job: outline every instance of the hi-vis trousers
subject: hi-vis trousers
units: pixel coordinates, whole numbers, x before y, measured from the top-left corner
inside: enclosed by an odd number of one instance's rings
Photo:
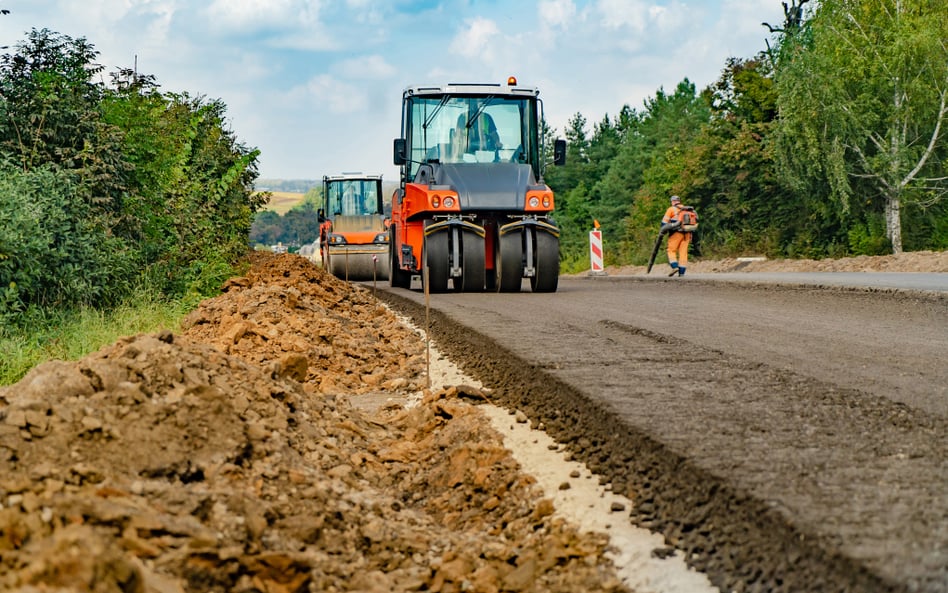
[[[669,263],[676,262],[682,267],[686,267],[688,262],[688,249],[691,238],[691,233],[679,232],[674,232],[669,236],[667,246],[667,254]]]

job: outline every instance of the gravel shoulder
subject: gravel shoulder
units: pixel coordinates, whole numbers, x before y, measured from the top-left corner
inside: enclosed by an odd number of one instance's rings
[[[668,543],[723,590],[818,591],[942,591],[948,583],[948,509],[944,494],[948,448],[943,396],[948,318],[944,297],[765,287],[726,288],[701,282],[650,282],[579,279],[563,281],[557,295],[433,295],[432,333],[449,355],[498,394],[507,394],[503,405],[521,410],[594,471],[635,502],[631,520],[663,534]],[[667,313],[676,308],[702,312],[683,338]],[[401,291],[394,297],[422,320],[419,295]],[[543,311],[544,324],[536,325],[536,311]]]

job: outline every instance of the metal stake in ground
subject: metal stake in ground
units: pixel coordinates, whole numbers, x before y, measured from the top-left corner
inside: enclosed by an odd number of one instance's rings
[[[430,343],[430,297],[429,280],[428,257],[428,250],[424,248],[423,255],[422,278],[424,295],[425,309],[425,334],[426,356],[425,360],[426,364],[426,386],[429,390],[431,386]]]

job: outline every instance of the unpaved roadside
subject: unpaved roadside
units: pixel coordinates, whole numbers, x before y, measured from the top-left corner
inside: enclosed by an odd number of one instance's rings
[[[918,273],[948,273],[948,251],[915,251],[889,255],[815,259],[770,259],[752,254],[746,256],[715,259],[706,259],[693,256],[688,265],[688,273],[783,272],[891,272]],[[607,266],[605,272],[612,274],[645,274],[646,266]],[[661,255],[651,273],[655,274],[668,269]]]
[[[683,357],[668,356],[669,338],[636,325],[594,324],[601,344],[617,345],[614,359],[573,357],[567,364],[542,355],[537,364],[455,326],[444,341],[447,353],[475,371],[499,370],[486,392],[471,388],[426,391],[424,345],[363,288],[347,286],[294,258],[261,254],[256,267],[194,313],[186,335],[131,336],[77,363],[53,363],[37,368],[21,384],[0,391],[0,588],[21,591],[388,591],[622,591],[602,535],[584,534],[562,521],[531,478],[521,472],[475,406],[486,397],[522,411],[565,444],[558,446],[611,482],[610,491],[630,494],[632,520],[665,534],[669,546],[651,550],[729,575],[722,582],[734,590],[840,590],[835,576],[827,580],[806,546],[771,547],[760,529],[788,530],[796,519],[784,510],[753,506],[719,479],[691,460],[704,448],[713,457],[720,442],[689,438],[686,432],[714,426],[655,387],[668,379],[649,374],[654,368],[704,366],[721,352],[704,346]],[[811,393],[816,407],[798,409],[816,430],[873,437],[866,466],[886,483],[938,488],[944,457],[942,424],[930,425],[929,442],[905,449],[900,439],[919,428],[916,416],[883,405],[872,418],[835,386],[806,393],[807,380],[751,364],[742,375],[726,360],[715,380],[742,380],[744,392],[801,385],[794,398]],[[667,426],[686,452],[643,438],[612,438],[624,427],[594,402],[567,386],[555,371],[579,373],[593,361],[607,362],[606,380],[635,357],[644,357],[634,411],[649,426]],[[904,550],[904,530],[872,543],[917,567],[938,566],[944,523],[939,504],[912,509],[896,488],[883,511],[910,531],[929,520],[929,537]],[[756,429],[729,435],[730,439],[758,448],[774,437],[790,439],[770,405],[785,391],[756,399],[739,420]],[[865,574],[858,565],[845,565],[842,576],[855,576],[849,590],[907,590],[904,571],[879,580],[877,567]],[[877,549],[843,549],[837,544],[852,535],[840,530],[840,539],[819,538],[829,564],[839,563],[838,551],[873,558]],[[822,488],[818,478],[847,468],[828,455],[798,483]],[[769,587],[764,567],[796,575],[781,587]],[[937,590],[941,573],[934,571],[915,590]],[[720,423],[733,417],[734,402],[723,402],[716,417]],[[734,506],[717,506],[715,494],[723,486]],[[370,416],[356,408],[369,400],[380,415]],[[702,534],[710,517],[720,533]],[[826,530],[848,526],[846,513]],[[920,466],[936,473],[925,479],[914,473]],[[554,326],[541,337],[565,337]],[[405,399],[422,404],[409,409],[397,404]],[[761,458],[762,482],[772,475]],[[629,334],[640,341],[622,347]],[[854,427],[850,409],[860,408]],[[786,461],[800,463],[799,450]],[[778,377],[776,384],[753,382]]]
[[[486,396],[475,388],[425,390],[425,348],[418,335],[362,288],[344,284],[297,256],[257,254],[249,274],[229,282],[223,295],[203,303],[188,320],[183,336],[168,332],[128,337],[74,363],[56,361],[37,366],[20,383],[0,389],[0,590],[176,593],[180,592],[457,591],[625,591],[606,552],[607,536],[583,532],[554,515],[554,506],[520,468],[477,406]],[[385,400],[388,395],[415,400],[416,406],[382,405],[370,416],[352,405],[361,398]]]

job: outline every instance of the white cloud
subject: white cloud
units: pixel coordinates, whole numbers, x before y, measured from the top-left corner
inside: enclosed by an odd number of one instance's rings
[[[312,177],[344,170],[377,170],[394,177],[390,140],[399,134],[401,92],[407,86],[465,81],[502,81],[515,74],[523,85],[539,87],[549,123],[560,131],[577,111],[592,124],[628,105],[638,110],[661,87],[671,91],[686,76],[701,88],[717,79],[728,56],[749,57],[764,49],[768,33],[760,22],[782,23],[783,15],[779,0],[522,0],[517,2],[333,0],[0,0],[12,12],[1,20],[8,32],[1,44],[14,46],[32,26],[91,41],[108,73],[137,61],[140,73],[155,75],[162,89],[224,100],[235,135],[250,145],[261,147],[261,174],[266,177]]]
[[[722,45],[732,51],[732,55],[737,55],[743,57],[750,57],[758,51],[764,49],[763,40],[771,35],[769,31],[761,24],[766,21],[775,26],[781,26],[784,21],[783,10],[781,6],[772,5],[764,0],[723,0],[721,7],[721,15],[715,31]],[[759,18],[747,18],[747,15],[759,15]]]
[[[384,24],[385,14],[385,4],[376,0],[346,0],[346,6],[351,11],[357,23],[370,24]]]
[[[471,18],[465,22],[466,28],[460,31],[451,43],[450,48],[452,52],[466,58],[473,58],[491,61],[497,49],[493,44],[500,35],[500,30],[494,21],[483,17]]]
[[[142,12],[151,17],[146,26],[147,38],[156,42],[160,42],[167,39],[170,34],[170,29],[175,11],[173,6],[158,2],[151,2],[150,5],[151,10],[143,10]]]
[[[640,0],[598,0],[596,10],[600,15],[603,28],[623,31],[632,34],[647,34],[652,35],[656,32],[665,34],[685,27],[689,19],[693,20],[700,17],[703,11],[694,9],[673,1],[666,5]]]
[[[61,17],[61,22],[68,25],[72,31],[68,32],[59,27],[52,27],[59,32],[85,37],[99,49],[113,40],[118,44],[127,45],[131,42],[142,43],[160,43],[168,38],[170,25],[177,9],[177,3],[172,0],[102,0],[98,2],[74,3],[60,1],[54,9]],[[10,14],[18,15],[17,11]]]
[[[275,49],[283,49],[304,52],[321,52],[338,50],[342,48],[340,40],[320,26],[315,26],[310,30],[286,33],[274,36],[268,36],[265,43]]]
[[[133,3],[128,0],[105,0],[97,3],[91,3],[87,5],[63,3],[55,9],[60,10],[67,14],[69,21],[87,23],[103,22],[107,23],[121,20],[126,14],[132,10]]]
[[[596,7],[601,16],[601,24],[607,29],[629,29],[640,32],[645,30],[648,23],[650,7],[649,3],[639,0],[599,0]]]
[[[214,0],[207,10],[209,20],[216,29],[227,30],[249,30],[292,22],[290,18],[296,16],[296,11],[300,3],[296,0]]]
[[[577,15],[576,5],[570,0],[543,0],[538,5],[538,9],[541,26],[541,29],[552,29],[556,28],[567,29],[575,19]]]
[[[321,74],[311,78],[303,85],[294,88],[287,95],[288,100],[283,104],[294,106],[297,110],[310,111],[315,113],[348,114],[363,111],[367,108],[368,100],[364,89],[358,86],[344,82],[327,74]]]
[[[327,5],[325,0],[215,0],[205,11],[205,17],[208,21],[207,28],[213,35],[223,38],[238,37],[253,43],[263,44],[276,49],[287,49],[299,51],[325,51],[339,49],[340,42],[332,35],[323,18],[323,12]]]

